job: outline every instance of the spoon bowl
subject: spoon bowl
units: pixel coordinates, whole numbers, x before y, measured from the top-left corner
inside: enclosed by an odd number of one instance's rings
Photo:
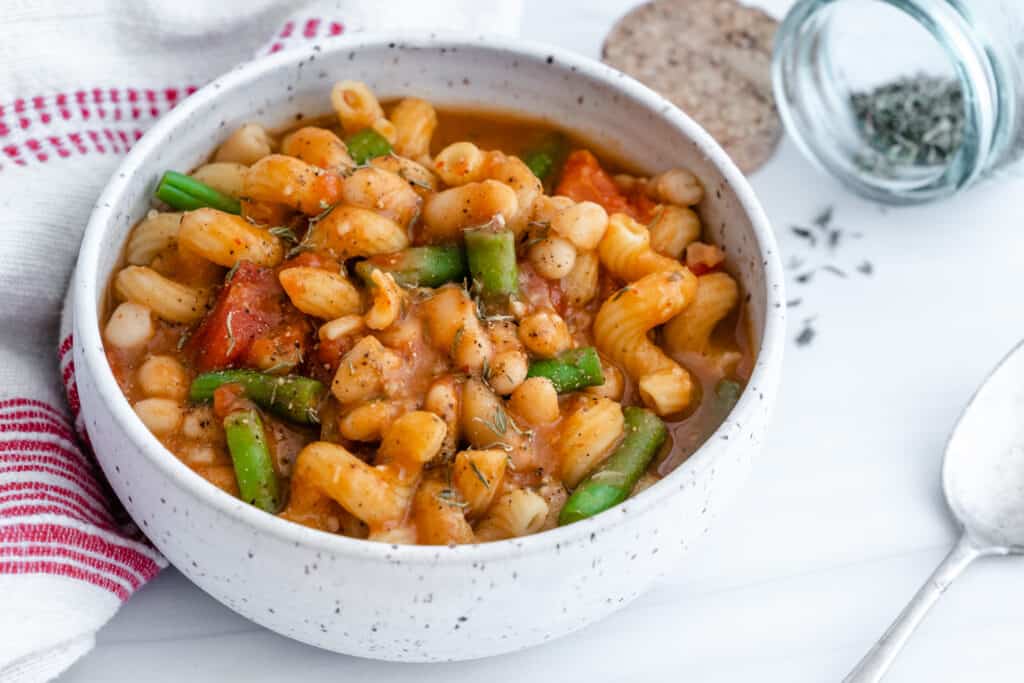
[[[843,683],[875,683],[883,678],[898,654],[930,608],[969,564],[979,557],[1024,552],[1024,399],[1024,341],[1008,353],[989,375],[964,409],[948,441],[943,464],[943,489],[947,503],[962,530],[959,541],[886,632],[845,679]]]
[[[953,514],[977,547],[994,552],[1024,552],[1024,342],[1016,346],[999,364],[967,405],[947,444],[943,468],[943,487],[946,499]]]

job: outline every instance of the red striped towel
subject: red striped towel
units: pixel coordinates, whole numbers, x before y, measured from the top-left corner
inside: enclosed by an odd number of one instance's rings
[[[125,515],[98,469],[82,427],[68,316],[58,320],[80,237],[96,196],[123,156],[154,121],[205,82],[254,54],[267,54],[370,27],[395,30],[441,26],[475,31],[516,30],[519,14],[518,0],[482,4],[469,0],[388,0],[346,0],[301,4],[302,14],[291,17],[297,3],[280,0],[179,0],[173,3],[47,0],[4,8],[4,69],[0,74],[0,288],[5,298],[0,310],[0,611],[0,681],[49,681],[92,647],[96,631],[116,612],[119,606],[167,564]]]

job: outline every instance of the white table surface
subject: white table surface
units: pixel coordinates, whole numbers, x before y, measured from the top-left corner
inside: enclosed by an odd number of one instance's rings
[[[485,675],[488,680],[778,682],[792,683],[838,681],[880,634],[952,544],[955,534],[938,489],[944,441],[963,404],[992,365],[1024,334],[1024,310],[1019,297],[1024,269],[1024,181],[982,186],[954,200],[919,208],[889,210],[855,197],[808,165],[789,140],[752,180],[777,230],[785,260],[805,259],[807,266],[789,271],[789,299],[802,301],[792,308],[784,380],[768,444],[745,490],[678,570],[621,613],[566,639],[520,653],[476,662],[442,665],[393,665],[332,654],[285,639],[238,617],[169,568],[133,598],[98,636],[98,646],[61,679],[70,683],[136,681],[387,681],[444,682]],[[1024,679],[1024,559],[980,560],[939,603],[895,665],[890,681],[1018,683]],[[550,42],[596,57],[611,23],[635,2],[527,0],[522,35]],[[844,240],[834,252],[809,246],[788,229],[834,204],[836,225],[862,238]],[[840,266],[848,278],[821,271],[806,285],[794,280],[814,263]],[[813,317],[817,333],[809,346],[795,344],[804,318]],[[764,1],[770,12],[783,13],[789,0]],[[875,268],[870,278],[855,270],[867,258]]]

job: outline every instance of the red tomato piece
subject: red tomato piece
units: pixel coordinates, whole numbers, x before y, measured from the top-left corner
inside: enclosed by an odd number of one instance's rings
[[[595,156],[589,150],[574,150],[568,157],[565,163],[560,181],[554,194],[565,196],[577,202],[590,201],[599,204],[609,213],[626,213],[633,217],[637,217],[634,209],[616,185],[610,174],[603,169]]]
[[[631,215],[637,220],[645,224],[649,224],[653,219],[658,210],[659,205],[638,188],[629,193],[628,200],[629,206],[632,211]]]
[[[230,367],[246,355],[253,340],[281,322],[286,299],[273,270],[243,260],[239,265],[229,282],[223,286],[213,307],[187,342],[186,351],[192,356],[196,368],[201,372]]]

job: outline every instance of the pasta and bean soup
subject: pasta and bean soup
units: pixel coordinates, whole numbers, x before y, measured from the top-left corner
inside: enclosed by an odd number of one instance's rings
[[[593,516],[647,487],[685,459],[717,428],[740,395],[753,362],[739,284],[726,270],[723,249],[704,240],[696,206],[704,197],[700,180],[683,168],[646,177],[628,173],[580,140],[536,121],[482,112],[438,111],[427,101],[408,97],[385,108],[363,82],[343,81],[330,93],[335,115],[277,135],[254,123],[241,126],[215,152],[210,162],[187,175],[168,170],[157,189],[158,207],[133,229],[111,288],[104,338],[113,373],[143,423],[175,455],[206,480],[270,514],[331,533],[392,543],[455,544],[519,537]]]

